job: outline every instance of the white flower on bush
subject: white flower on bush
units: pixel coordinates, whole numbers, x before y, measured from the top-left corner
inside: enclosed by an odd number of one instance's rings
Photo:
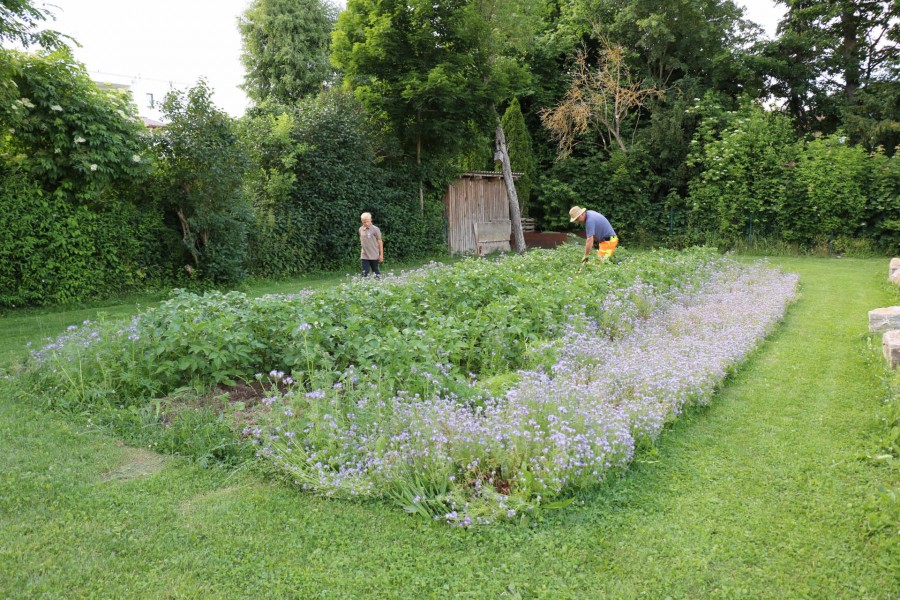
[[[63,108],[59,105],[51,105],[50,109],[53,111],[59,112],[63,112]]]
[[[86,142],[86,139],[80,136],[76,136],[74,139],[74,143],[77,144]]]
[[[20,98],[18,101],[19,103],[27,108],[33,108],[36,106],[27,98]]]
[[[96,164],[91,164],[90,166],[90,170],[92,171],[96,171],[98,169],[98,165]]]
[[[132,156],[132,161],[136,163],[140,163],[141,161],[141,157],[138,155],[136,154]]]

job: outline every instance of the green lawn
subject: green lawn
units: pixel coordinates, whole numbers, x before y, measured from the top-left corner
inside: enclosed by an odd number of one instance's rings
[[[867,536],[867,502],[880,485],[898,487],[898,469],[887,461],[872,461],[884,392],[880,341],[867,335],[867,310],[898,302],[897,293],[886,285],[887,259],[772,259],[801,275],[802,294],[783,325],[728,383],[710,408],[692,411],[661,438],[658,453],[639,459],[626,475],[547,518],[534,529],[500,526],[464,531],[403,514],[393,507],[374,502],[351,503],[316,498],[266,478],[256,470],[202,469],[193,463],[123,446],[112,437],[12,396],[10,382],[0,382],[0,513],[0,594],[4,597],[60,597],[219,598],[252,597],[341,598],[900,598],[898,527]],[[41,336],[27,323],[7,327],[3,318],[0,333],[20,328],[22,340]],[[65,325],[47,312],[46,333]]]

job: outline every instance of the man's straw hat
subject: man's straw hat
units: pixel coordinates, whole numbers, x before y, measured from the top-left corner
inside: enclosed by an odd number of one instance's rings
[[[576,205],[572,207],[569,211],[570,219],[570,223],[574,222],[583,214],[588,210],[586,208],[582,208]]]

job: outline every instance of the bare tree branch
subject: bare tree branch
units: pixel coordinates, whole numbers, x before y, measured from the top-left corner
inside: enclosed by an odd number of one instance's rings
[[[606,148],[613,140],[623,152],[629,152],[621,132],[629,116],[644,106],[649,99],[662,96],[664,90],[653,87],[645,87],[644,81],[634,81],[625,61],[625,51],[621,46],[606,44],[599,57],[595,69],[590,68],[586,51],[582,49],[577,52],[569,89],[561,102],[554,108],[541,111],[542,124],[549,129],[553,138],[557,141],[560,159],[570,155],[579,137],[593,129],[597,129]]]

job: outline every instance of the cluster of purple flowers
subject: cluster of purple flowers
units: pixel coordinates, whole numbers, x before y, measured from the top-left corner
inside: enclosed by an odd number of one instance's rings
[[[503,395],[474,395],[465,399],[447,391],[426,397],[398,392],[390,396],[374,386],[355,396],[341,390],[322,390],[279,398],[287,406],[272,413],[279,421],[255,433],[262,454],[289,471],[300,486],[328,495],[389,495],[407,489],[411,504],[436,506],[434,517],[462,526],[519,516],[573,489],[597,483],[613,469],[628,466],[640,441],[656,439],[666,423],[691,403],[707,403],[726,374],[742,361],[778,322],[795,296],[798,278],[760,265],[746,266],[725,260],[709,262],[709,277],[673,296],[659,294],[639,281],[604,300],[623,320],[612,325],[582,314],[573,314],[564,336],[549,344],[554,361],[518,373],[518,383]]]

